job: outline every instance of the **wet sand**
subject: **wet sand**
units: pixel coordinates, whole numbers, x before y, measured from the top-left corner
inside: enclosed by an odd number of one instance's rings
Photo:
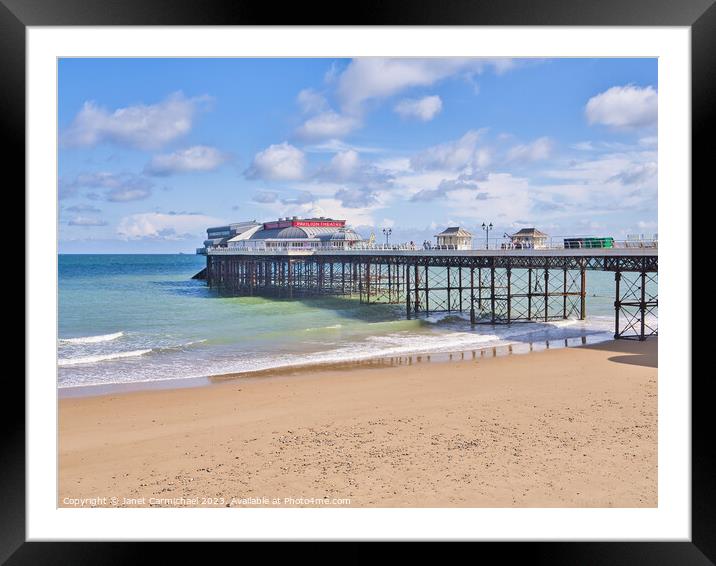
[[[342,367],[224,380],[202,387],[136,391],[60,400],[59,506],[166,506],[535,507],[653,507],[657,505],[657,339],[644,342],[620,341],[527,354],[413,365]]]

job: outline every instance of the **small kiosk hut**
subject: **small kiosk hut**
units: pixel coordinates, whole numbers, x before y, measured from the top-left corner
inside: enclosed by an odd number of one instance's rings
[[[524,228],[515,233],[510,236],[511,242],[514,248],[520,249],[527,248],[532,248],[537,249],[546,247],[548,238],[548,235],[534,228]]]
[[[448,249],[467,250],[472,249],[472,234],[468,231],[458,226],[459,227],[449,227],[439,234],[435,236],[437,241],[437,247],[440,249]]]

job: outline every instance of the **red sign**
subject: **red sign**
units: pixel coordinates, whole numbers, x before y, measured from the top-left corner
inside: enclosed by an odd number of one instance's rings
[[[264,223],[264,230],[292,227],[332,227],[339,228],[345,226],[345,220],[333,220],[329,221],[315,220],[291,220],[287,221],[276,221]]]
[[[345,225],[345,221],[293,221],[293,226],[300,227],[342,227]]]

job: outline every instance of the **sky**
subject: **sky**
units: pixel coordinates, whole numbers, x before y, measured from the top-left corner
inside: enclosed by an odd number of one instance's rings
[[[59,60],[58,112],[59,166],[59,249],[61,253],[191,253],[203,243],[206,227],[247,220],[265,221],[285,216],[323,216],[346,220],[365,237],[391,227],[393,242],[434,240],[434,235],[448,226],[462,225],[481,240],[483,223],[493,223],[492,237],[501,238],[524,227],[535,227],[555,238],[584,235],[615,237],[657,233],[657,59],[509,59],[443,58],[425,59],[233,59],[78,59]]]

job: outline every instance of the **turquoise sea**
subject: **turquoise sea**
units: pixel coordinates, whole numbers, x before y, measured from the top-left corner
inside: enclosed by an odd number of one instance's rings
[[[60,255],[58,259],[59,289],[58,387],[65,388],[88,385],[106,385],[201,377],[308,364],[406,356],[411,354],[472,351],[502,345],[567,345],[610,339],[613,333],[613,274],[592,272],[588,274],[588,319],[503,326],[479,325],[472,329],[468,321],[456,316],[435,315],[406,321],[403,305],[361,305],[357,300],[339,299],[276,300],[261,298],[224,298],[191,277],[205,265],[205,257],[190,255]]]

